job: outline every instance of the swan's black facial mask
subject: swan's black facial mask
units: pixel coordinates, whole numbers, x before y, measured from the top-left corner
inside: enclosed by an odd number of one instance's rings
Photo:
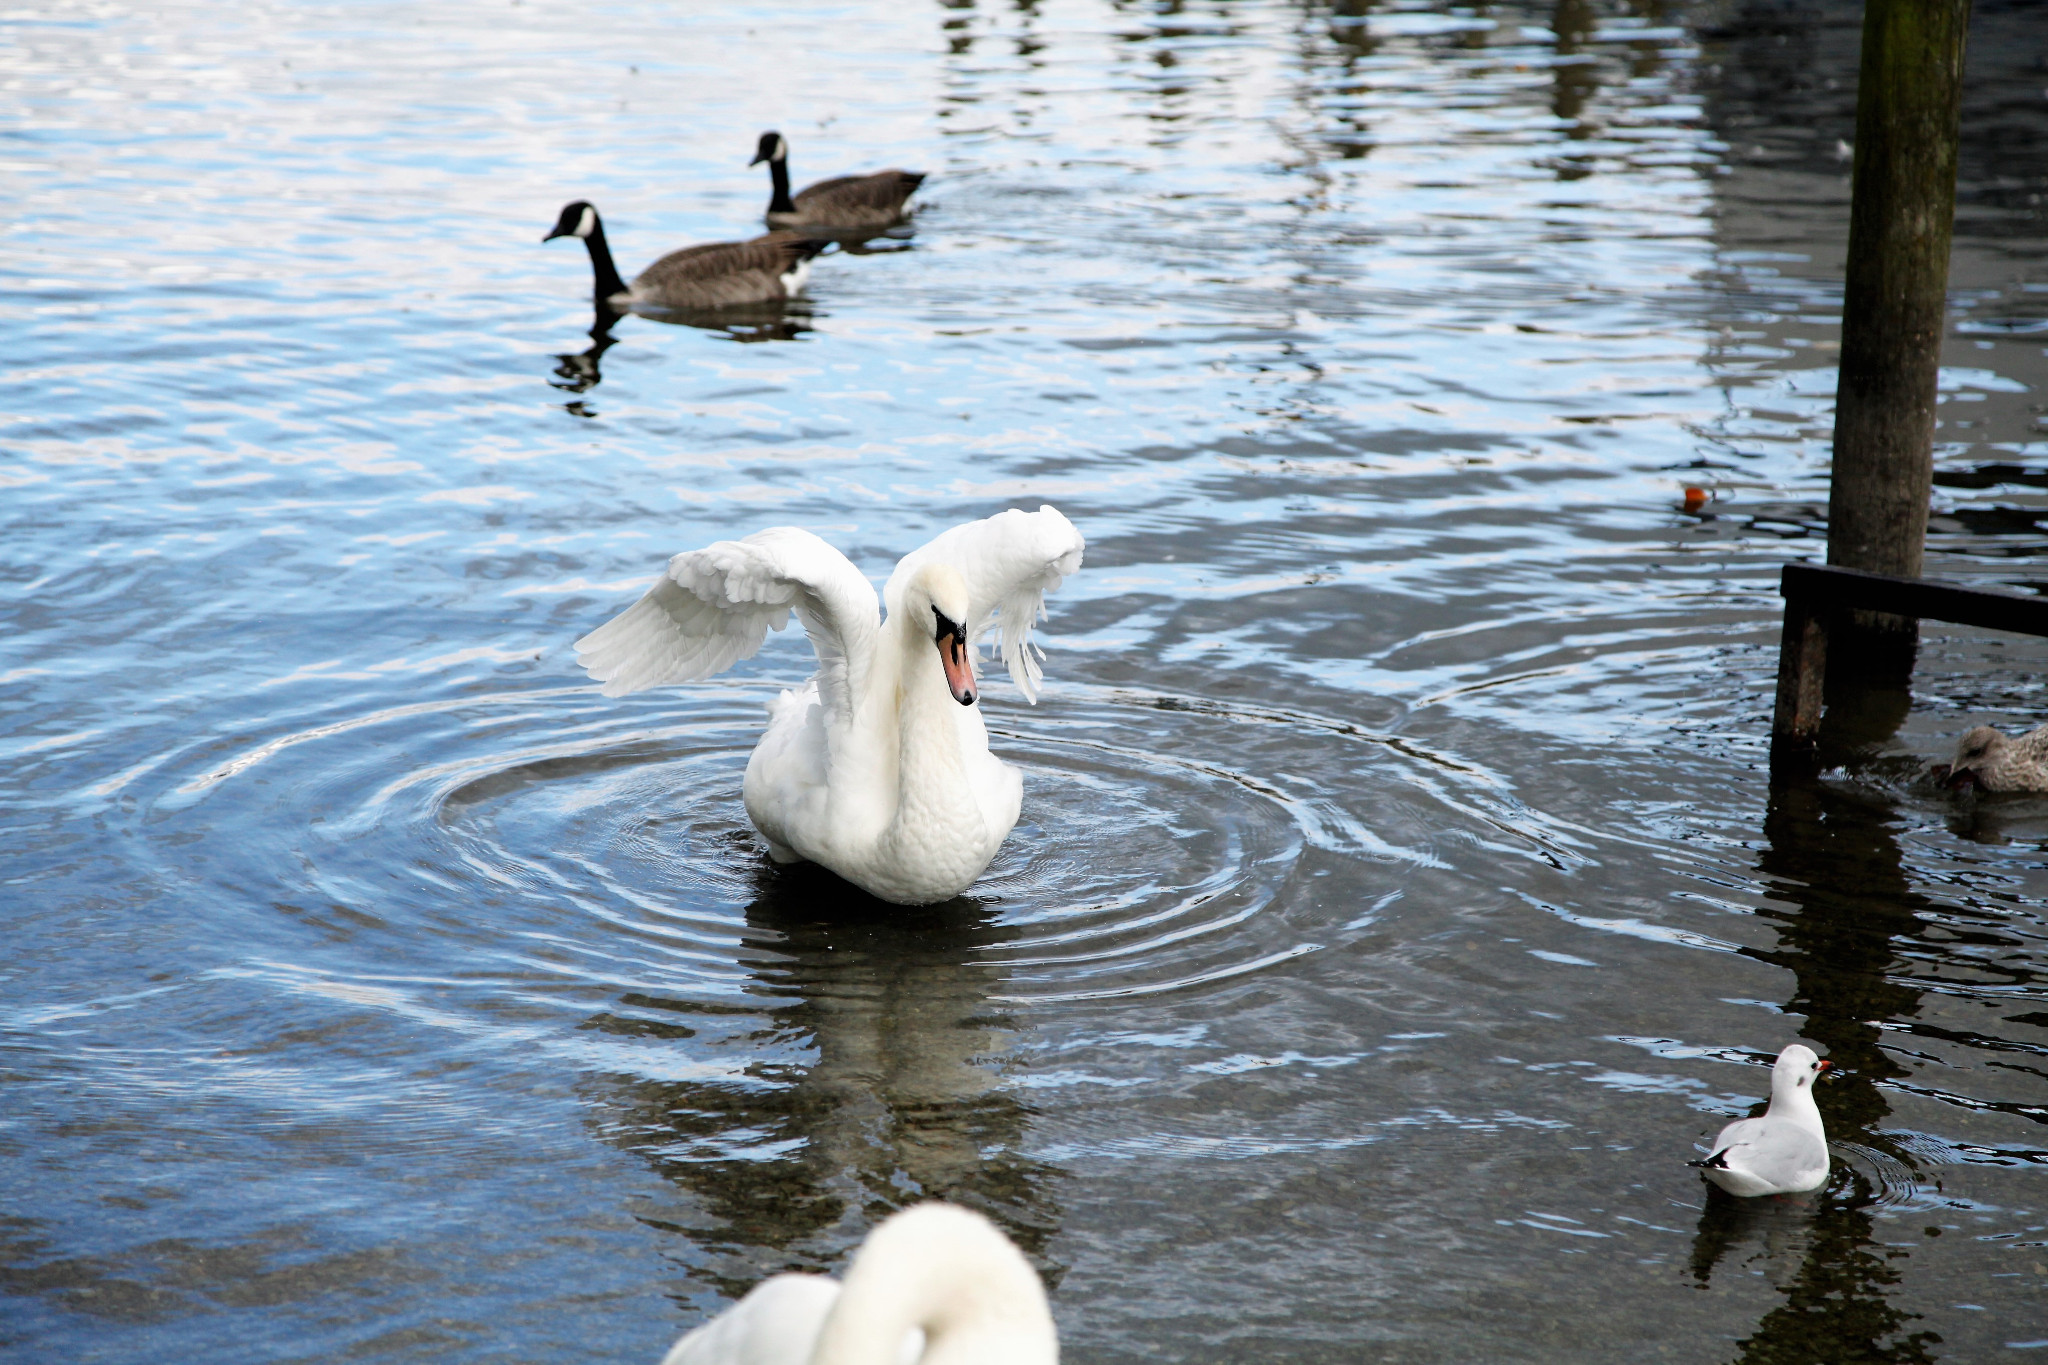
[[[948,687],[957,702],[963,705],[972,705],[976,698],[971,657],[968,651],[963,627],[933,606],[936,622],[935,639],[939,650]]]

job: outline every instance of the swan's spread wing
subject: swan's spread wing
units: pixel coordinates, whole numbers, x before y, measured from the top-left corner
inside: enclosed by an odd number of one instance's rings
[[[934,559],[960,571],[970,590],[973,618],[968,624],[969,639],[977,641],[990,629],[998,630],[1000,655],[1025,699],[1035,702],[1041,672],[1037,659],[1043,654],[1030,644],[1031,629],[1043,614],[1043,597],[1081,566],[1085,542],[1076,528],[1056,509],[1044,505],[1035,514],[1016,509],[950,529],[899,562],[885,591],[893,613],[903,586],[918,566]]]
[[[666,572],[634,606],[576,642],[579,662],[611,697],[654,686],[709,677],[759,651],[769,630],[782,630],[792,609],[798,614],[817,654],[820,695],[836,714],[851,714],[854,688],[864,676],[879,626],[876,596],[865,578],[840,552],[809,532],[783,526],[674,556]]]

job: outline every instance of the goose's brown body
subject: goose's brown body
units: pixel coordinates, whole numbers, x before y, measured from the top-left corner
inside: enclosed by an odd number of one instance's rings
[[[904,221],[907,201],[924,180],[924,175],[894,168],[867,175],[838,177],[819,182],[794,195],[792,211],[779,212],[771,208],[765,217],[770,227],[797,230],[885,229]]]
[[[777,231],[744,242],[710,243],[683,248],[666,254],[644,269],[614,303],[670,309],[697,309],[785,301],[801,284],[805,266],[822,245],[795,233]]]
[[[564,207],[554,228],[544,240],[573,235],[585,241],[593,271],[594,301],[600,311],[642,308],[661,310],[704,310],[784,302],[800,289],[807,274],[809,261],[830,243],[791,232],[775,231],[747,241],[702,244],[670,252],[649,265],[628,285],[621,279],[609,250],[602,219],[591,204],[577,200]]]
[[[890,169],[863,175],[840,176],[815,183],[791,197],[787,142],[778,132],[763,133],[752,164],[767,162],[771,173],[772,196],[765,218],[771,228],[839,234],[880,232],[903,222],[907,216],[907,202],[926,177],[921,173]]]

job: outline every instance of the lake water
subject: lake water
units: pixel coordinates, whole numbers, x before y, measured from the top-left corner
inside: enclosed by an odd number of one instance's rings
[[[2048,1359],[2048,801],[1951,801],[1923,775],[1968,723],[2048,719],[2048,642],[1930,624],[1912,689],[1838,707],[1839,767],[1773,795],[1764,765],[1783,563],[1821,559],[1857,32],[1853,3],[966,0],[903,4],[71,2],[0,17],[0,567],[0,907],[0,1350],[19,1361],[641,1361],[770,1272],[833,1268],[889,1209],[938,1195],[987,1211],[1041,1267],[1071,1361],[1776,1362]],[[992,679],[985,706],[997,749],[1026,770],[1026,815],[986,879],[954,904],[905,912],[764,859],[738,799],[763,700],[811,667],[794,630],[719,681],[607,701],[576,670],[568,643],[630,602],[671,552],[780,523],[815,529],[871,572],[956,522],[1049,501],[1087,534],[1087,566],[1049,601],[1047,693],[1035,708]],[[2048,116],[2038,11],[1978,0],[1929,574],[2048,588]],[[928,171],[913,238],[819,260],[803,308],[727,329],[628,319],[594,345],[582,251],[539,240],[567,199],[596,201],[627,273],[673,246],[754,233],[768,183],[746,160],[768,127],[788,135],[796,181],[893,164]],[[1710,1206],[1686,1160],[1767,1092],[1768,1058],[1800,1036],[1832,1055],[1833,1185],[1807,1202]]]

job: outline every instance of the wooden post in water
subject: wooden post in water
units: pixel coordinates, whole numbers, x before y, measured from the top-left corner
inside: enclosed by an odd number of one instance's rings
[[[1970,0],[1865,0],[1829,519],[1828,564],[1906,577],[1920,576],[1932,485],[1932,440],[1955,195],[1961,87]],[[1856,624],[1894,635],[1909,665],[1915,630],[1912,621],[1878,614]]]

